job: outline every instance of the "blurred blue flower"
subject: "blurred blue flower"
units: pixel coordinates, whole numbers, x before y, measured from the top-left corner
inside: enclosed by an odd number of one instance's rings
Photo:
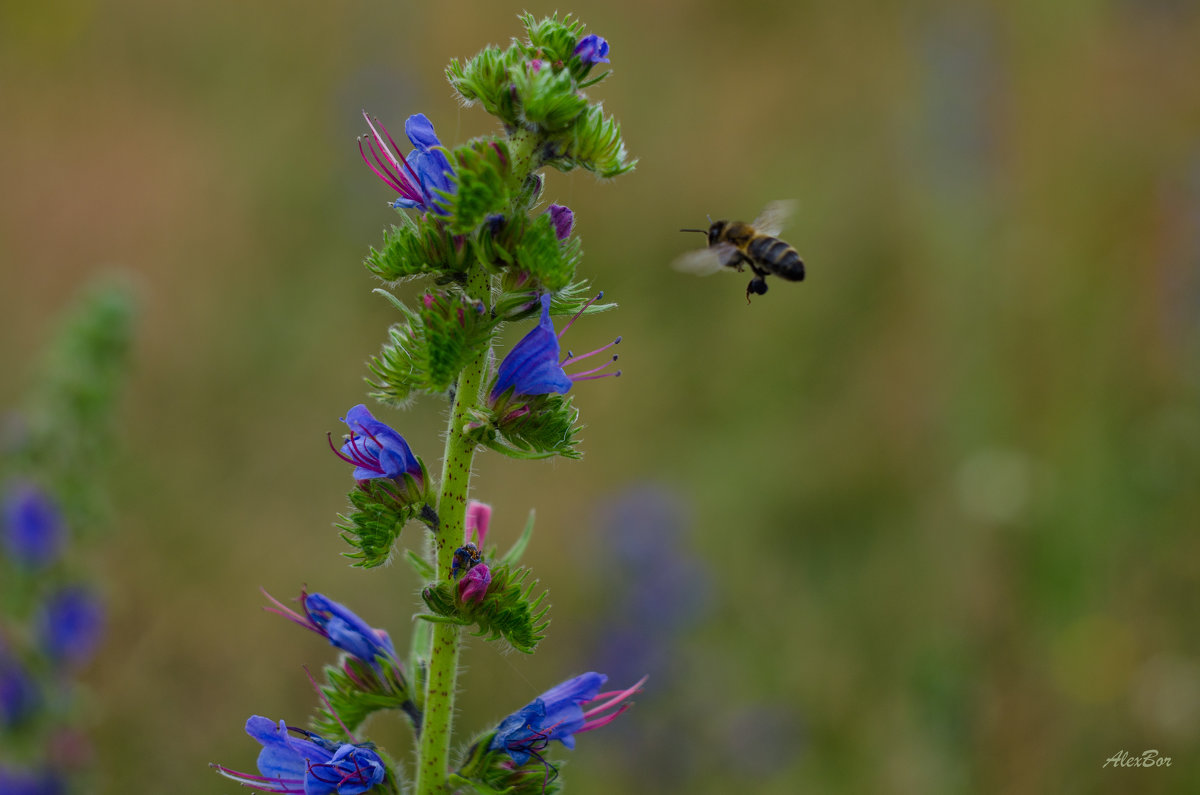
[[[604,351],[620,342],[621,338],[590,352],[577,356],[570,354],[560,362],[559,339],[590,304],[602,297],[601,292],[573,317],[560,332],[556,333],[550,315],[551,296],[545,293],[540,297],[541,311],[539,323],[509,351],[499,366],[496,381],[490,392],[490,398],[493,403],[511,389],[514,395],[535,396],[554,393],[563,394],[569,392],[573,382],[620,374],[620,370],[613,373],[599,373],[618,358],[614,355],[605,365],[584,372],[567,375],[563,367]]]
[[[568,750],[575,747],[574,735],[603,727],[629,708],[628,698],[641,689],[645,677],[627,690],[601,694],[599,689],[607,680],[607,676],[593,672],[588,672],[561,683],[516,712],[503,719],[497,727],[488,749],[507,753],[516,765],[523,765],[533,756],[540,758],[540,754],[552,740],[559,740]],[[595,705],[586,711],[582,708],[590,703]]]
[[[402,436],[392,428],[377,420],[362,403],[351,408],[343,420],[350,427],[350,436],[341,449],[334,451],[345,461],[355,465],[353,477],[360,481],[378,478],[388,478],[399,481],[407,474],[422,486],[423,475],[420,463]]]
[[[63,780],[49,771],[35,771],[11,768],[0,766],[0,794],[5,795],[63,795],[66,791]]]
[[[394,660],[396,655],[392,641],[386,631],[372,627],[347,608],[319,593],[310,594],[303,590],[299,599],[304,608],[304,616],[290,609],[263,591],[274,606],[266,609],[284,617],[324,637],[334,646],[367,663],[375,664],[377,656]]]
[[[363,146],[363,138],[359,138],[360,155],[377,176],[401,195],[392,205],[397,208],[431,209],[441,215],[449,214],[438,203],[440,197],[437,192],[454,193],[453,169],[434,131],[432,123],[422,114],[411,115],[405,123],[406,134],[415,148],[405,157],[387,131],[377,119],[373,122],[364,109],[363,114],[373,134],[367,144],[371,158]]]
[[[36,711],[41,702],[40,694],[35,682],[21,663],[2,649],[0,649],[0,729],[16,726]],[[0,787],[0,793],[8,791]]]
[[[277,724],[265,717],[253,716],[246,723],[245,731],[263,746],[257,760],[258,776],[234,771],[219,765],[213,765],[221,774],[243,785],[263,792],[314,795],[355,795],[369,791],[384,780],[386,769],[380,756],[372,748],[350,744],[335,744],[307,731],[290,727],[282,720]],[[303,738],[292,737],[289,731],[299,733]]]
[[[104,611],[97,597],[89,590],[81,586],[65,586],[50,596],[41,607],[36,620],[36,631],[40,648],[52,662],[59,665],[82,666],[90,660],[98,647],[103,635]]]
[[[2,539],[7,555],[20,565],[35,568],[43,567],[54,562],[60,555],[65,535],[64,521],[55,502],[39,488],[32,483],[19,482],[11,484],[4,495]]]
[[[609,63],[607,56],[609,51],[609,43],[603,38],[595,34],[590,34],[579,41],[574,51],[575,55],[581,58],[583,62],[588,64]]]

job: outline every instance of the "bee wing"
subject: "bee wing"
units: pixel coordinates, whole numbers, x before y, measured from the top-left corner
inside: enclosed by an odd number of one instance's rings
[[[710,275],[719,271],[725,266],[726,249],[736,250],[735,248],[726,244],[721,244],[717,246],[690,251],[677,258],[673,263],[673,267],[677,270],[699,276]]]
[[[772,237],[779,237],[788,218],[793,214],[796,204],[795,200],[782,200],[769,203],[752,225],[759,233]]]

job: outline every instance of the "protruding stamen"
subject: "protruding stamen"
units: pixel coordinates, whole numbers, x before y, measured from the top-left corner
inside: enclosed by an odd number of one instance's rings
[[[560,338],[573,324],[590,306],[603,297],[603,291],[600,291],[597,295],[584,304],[576,314],[567,322],[557,336]]]
[[[612,347],[619,344],[622,340],[622,337],[618,336],[615,340],[594,350],[576,357],[571,351],[567,351],[567,357],[560,364],[561,368],[568,365],[585,359],[607,350]]]
[[[578,380],[582,380],[587,376],[601,371],[609,367],[612,363],[618,361],[618,355],[613,355],[609,361],[598,367],[576,374],[568,376],[572,381]]]

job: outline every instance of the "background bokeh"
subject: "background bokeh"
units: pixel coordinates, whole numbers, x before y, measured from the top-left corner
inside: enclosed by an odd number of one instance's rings
[[[551,635],[532,659],[474,642],[467,651],[459,727],[481,729],[568,675],[603,666],[621,678],[654,673],[633,713],[582,741],[564,770],[570,793],[645,792],[1200,792],[1200,413],[1200,7],[1185,0],[1076,0],[1072,2],[738,3],[607,0],[570,8],[612,44],[613,77],[592,91],[621,121],[638,170],[610,183],[550,172],[546,198],[575,208],[589,276],[622,306],[572,329],[573,348],[623,335],[623,377],[580,386],[586,456],[581,462],[519,463],[484,455],[475,481],[501,545],[538,510],[531,563],[553,596]],[[358,160],[363,106],[395,128],[421,110],[449,145],[492,130],[482,110],[458,107],[441,73],[448,61],[519,34],[518,7],[497,3],[2,0],[0,21],[0,403],[17,403],[58,314],[97,272],[126,271],[141,300],[133,374],[122,408],[118,464],[108,473],[118,521],[92,553],[109,601],[110,640],[88,673],[98,792],[233,793],[206,763],[252,769],[257,747],[241,730],[249,713],[302,722],[314,701],[302,665],[316,670],[333,655],[320,640],[262,611],[259,585],[284,599],[307,583],[405,637],[418,583],[403,565],[367,572],[349,569],[332,523],[350,480],[323,437],[364,393],[365,364],[395,317],[359,262],[390,220],[389,193]],[[800,203],[787,235],[810,266],[805,284],[779,283],[748,307],[743,276],[688,277],[668,268],[707,216],[750,219],[771,198]],[[437,459],[444,419],[439,403],[422,399],[407,413],[379,410],[429,462]],[[1153,748],[1174,760],[1170,768],[1113,770],[1106,758]],[[377,739],[402,755],[410,742],[399,721],[376,720]],[[539,16],[566,6],[528,2]]]

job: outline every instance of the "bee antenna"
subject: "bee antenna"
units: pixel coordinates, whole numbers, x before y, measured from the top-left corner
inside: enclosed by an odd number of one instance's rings
[[[707,234],[707,230],[699,229],[693,229],[690,228],[686,229],[681,229],[678,231],[685,232],[699,232],[703,234]]]

